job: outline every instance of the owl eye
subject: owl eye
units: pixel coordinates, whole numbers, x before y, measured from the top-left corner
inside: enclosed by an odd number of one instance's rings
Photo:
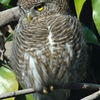
[[[36,5],[34,8],[35,10],[42,11],[44,8],[45,3],[43,3]]]

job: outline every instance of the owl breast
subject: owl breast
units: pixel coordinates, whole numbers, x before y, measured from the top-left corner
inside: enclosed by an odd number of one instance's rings
[[[83,68],[83,70],[86,70],[82,62],[81,61],[86,59],[83,55],[84,52],[86,52],[83,37],[81,31],[77,29],[81,26],[80,25],[76,19],[74,17],[61,15],[57,14],[58,15],[49,16],[45,18],[41,18],[36,21],[32,20],[33,22],[28,23],[26,19],[22,25],[19,23],[15,31],[15,33],[13,41],[13,47],[12,54],[13,56],[10,58],[14,60],[11,62],[12,68],[15,72],[17,75],[17,77],[23,87],[28,88],[32,88],[39,91],[44,88],[46,88],[50,85],[53,85],[57,87],[62,87],[72,82],[79,81],[80,81],[80,77],[83,78],[85,74],[85,73],[80,76],[76,75],[78,71]],[[74,79],[75,74],[76,76]]]

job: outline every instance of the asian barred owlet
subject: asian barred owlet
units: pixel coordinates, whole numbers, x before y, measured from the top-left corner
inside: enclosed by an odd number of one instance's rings
[[[17,26],[15,30],[15,34],[14,35],[12,48],[11,63],[12,68],[14,71],[20,84],[25,88],[33,88],[34,90],[40,92],[33,95],[35,99],[36,100],[66,100],[66,99],[69,95],[69,90],[65,89],[64,89],[68,84],[76,82],[83,80],[86,74],[86,68],[87,58],[86,45],[84,41],[80,23],[79,22],[76,18],[70,15],[69,10],[68,4],[66,0],[18,0],[18,4],[20,11],[20,18]],[[55,91],[52,91],[54,87]],[[46,94],[41,94],[43,93],[48,93]]]

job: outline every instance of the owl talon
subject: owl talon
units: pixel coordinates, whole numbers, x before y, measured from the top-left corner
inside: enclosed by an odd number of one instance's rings
[[[50,91],[53,91],[54,87],[52,86],[50,86]]]
[[[43,93],[45,94],[49,94],[48,93],[46,89],[43,89]]]

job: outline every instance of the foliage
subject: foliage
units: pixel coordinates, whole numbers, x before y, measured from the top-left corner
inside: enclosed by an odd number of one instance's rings
[[[100,34],[100,16],[99,18],[100,14],[100,0],[92,0],[92,4],[93,12],[92,10],[93,19],[99,34]]]
[[[8,65],[7,65],[2,62],[0,62],[1,63],[0,68],[0,88],[1,86],[0,90],[0,94],[11,92],[17,90],[18,90],[18,82],[17,82],[15,74],[9,69]],[[14,100],[14,98],[10,98],[8,99],[4,99],[7,100]]]
[[[74,0],[75,8],[76,8],[77,18],[79,19],[81,11],[82,11],[83,4],[84,4],[86,0]]]
[[[100,7],[99,9],[100,5],[99,7],[100,4],[100,0],[92,0],[92,7],[93,11],[92,12],[93,16],[92,16],[94,20],[96,27],[99,33],[100,33],[99,30],[100,32],[100,27],[99,29],[100,25],[99,19],[100,13]],[[100,44],[97,39],[94,33],[89,29],[87,28],[89,27],[84,26],[83,29],[85,35],[85,39],[86,38],[88,43],[92,43],[100,45]],[[74,0],[75,7],[76,11],[77,18],[79,19],[81,14],[82,8],[84,4],[86,1],[87,0]],[[88,9],[88,8],[87,7],[87,9]],[[84,14],[84,16],[85,16],[85,15]]]
[[[0,0],[0,4],[1,3],[5,5],[9,5],[9,4],[11,0]]]

